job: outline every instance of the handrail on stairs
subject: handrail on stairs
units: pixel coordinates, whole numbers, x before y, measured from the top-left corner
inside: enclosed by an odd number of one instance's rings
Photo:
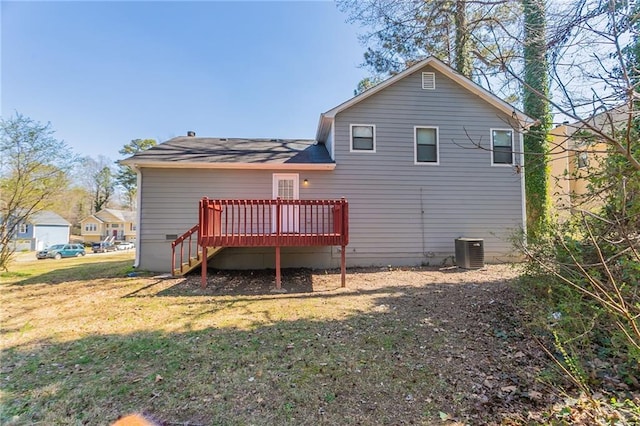
[[[172,270],[171,268],[172,275],[175,275],[178,268],[176,268],[176,263],[179,264],[179,270],[180,274],[184,273],[185,266],[190,266],[192,259],[201,259],[202,252],[202,248],[198,243],[197,239],[199,227],[198,223],[191,228],[171,243],[172,253]],[[176,262],[176,249],[179,245],[179,261]],[[187,246],[186,259],[185,256],[185,251],[184,249],[185,241]],[[195,247],[195,256],[191,256],[193,252],[192,247]],[[196,239],[192,239],[195,233]]]

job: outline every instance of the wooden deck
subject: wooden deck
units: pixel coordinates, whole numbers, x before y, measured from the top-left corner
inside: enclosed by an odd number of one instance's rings
[[[202,287],[206,287],[207,261],[208,256],[201,256],[205,252],[210,253],[210,248],[241,247],[274,247],[276,256],[276,288],[281,288],[280,259],[280,247],[341,246],[341,259],[342,287],[346,281],[345,248],[348,243],[348,203],[344,198],[339,200],[230,200],[203,198],[199,204],[199,223],[172,243],[173,260],[171,270],[176,271],[176,253],[183,259],[186,251],[188,259],[196,258],[201,265]],[[197,245],[195,249],[192,238],[197,234]],[[195,256],[190,255],[195,251]],[[180,266],[184,263],[181,259]]]

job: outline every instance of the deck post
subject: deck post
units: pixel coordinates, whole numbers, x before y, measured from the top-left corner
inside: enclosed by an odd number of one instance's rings
[[[176,275],[176,270],[175,251],[175,246],[176,245],[172,244],[172,258],[171,271],[171,275],[174,276]]]
[[[349,236],[349,224],[348,220],[349,216],[349,208],[348,203],[345,197],[341,197],[341,202],[342,206],[341,211],[342,216],[341,219],[342,223],[341,230],[342,235],[341,236],[342,245],[341,248],[341,286],[346,288],[346,245],[348,244]]]
[[[275,248],[276,278],[276,289],[279,290],[281,289],[281,272],[280,265],[281,261],[280,256],[280,246],[276,246]]]
[[[281,236],[281,219],[282,221],[281,212],[281,204],[280,197],[276,197],[276,236],[278,243],[275,248],[276,278],[276,290],[281,290],[281,273],[280,266],[281,262],[280,255],[280,245],[279,247]]]
[[[341,287],[346,287],[346,248],[343,244],[343,246],[341,246]]]
[[[201,247],[202,252],[201,271],[201,287],[202,289],[206,288],[207,280],[207,249],[203,241],[203,237],[205,233],[208,233],[208,223],[207,218],[208,198],[203,196],[199,203],[199,226],[197,242],[198,246]]]
[[[207,257],[208,251],[206,246],[202,246],[202,252],[201,273],[201,287],[202,289],[206,288],[207,284]]]

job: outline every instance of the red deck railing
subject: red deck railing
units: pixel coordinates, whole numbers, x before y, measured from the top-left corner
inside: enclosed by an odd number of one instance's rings
[[[195,225],[190,229],[171,243],[172,253],[172,274],[175,274],[177,270],[181,274],[185,272],[185,267],[190,267],[192,262],[197,261],[201,258],[202,248],[197,242],[197,233],[199,229],[199,225]]]
[[[285,200],[281,199],[245,200],[224,200],[203,198],[200,202],[198,244],[206,252],[206,247],[276,247],[276,286],[280,289],[280,247],[303,246],[341,246],[342,285],[345,285],[345,247],[348,243],[348,203],[344,198],[337,200]],[[206,286],[206,257],[203,257],[202,270],[202,284]]]

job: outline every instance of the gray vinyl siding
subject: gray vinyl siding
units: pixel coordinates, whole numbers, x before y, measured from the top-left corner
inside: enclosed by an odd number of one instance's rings
[[[434,71],[427,68],[408,76],[382,91],[337,114],[335,121],[335,159],[337,166],[333,174],[333,185],[342,189],[350,204],[350,244],[347,252],[351,264],[380,264],[387,258],[389,264],[439,263],[443,258],[454,255],[454,239],[461,236],[483,238],[485,242],[485,257],[490,261],[507,260],[513,250],[509,237],[523,227],[522,175],[516,173],[513,167],[491,166],[491,151],[480,149],[477,144],[490,149],[490,128],[510,128],[509,117],[436,71],[436,90],[422,90],[421,85],[421,71]],[[414,164],[414,126],[439,127],[439,165]],[[366,123],[376,125],[376,153],[350,152],[349,127],[353,123]],[[516,133],[515,143],[521,140]]]
[[[523,227],[522,177],[513,167],[491,166],[491,151],[477,148],[474,144],[490,148],[490,128],[509,128],[509,117],[436,71],[436,90],[422,90],[420,70],[336,115],[329,148],[337,164],[333,171],[285,171],[299,174],[300,199],[348,198],[350,213],[350,241],[347,251],[347,266],[359,266],[439,264],[454,253],[454,238],[463,237],[484,238],[485,259],[490,262],[508,260],[513,251],[509,237]],[[198,222],[198,201],[204,196],[211,198],[271,199],[273,173],[284,172],[275,170],[169,169],[143,168],[142,173],[139,243],[141,268],[156,271],[168,271],[170,267],[170,243],[165,236],[171,234],[180,235]],[[212,266],[222,268],[274,268],[274,248],[228,249],[214,258]],[[327,268],[339,267],[340,254],[337,247],[283,248],[282,265]],[[414,126],[436,126],[439,130],[439,165],[414,164]],[[350,152],[349,126],[354,123],[376,125],[376,153]],[[514,141],[519,152],[520,137],[517,132]]]
[[[139,234],[140,268],[155,271],[169,271],[171,259],[171,241],[166,239],[167,235],[181,235],[198,222],[198,202],[203,197],[227,199],[271,199],[273,194],[273,174],[283,172],[275,170],[216,170],[194,169],[164,169],[143,168],[142,173],[142,184]],[[211,267],[240,269],[251,268],[273,268],[275,264],[274,248],[230,249],[224,251],[213,259]],[[282,248],[282,267],[300,267],[331,268],[339,266],[339,256],[332,256],[331,247],[317,247],[313,248]],[[310,172],[304,171],[287,170],[286,173],[298,173],[300,181],[300,199],[331,198],[327,193],[331,171]],[[310,182],[308,186],[301,185],[305,177]]]

